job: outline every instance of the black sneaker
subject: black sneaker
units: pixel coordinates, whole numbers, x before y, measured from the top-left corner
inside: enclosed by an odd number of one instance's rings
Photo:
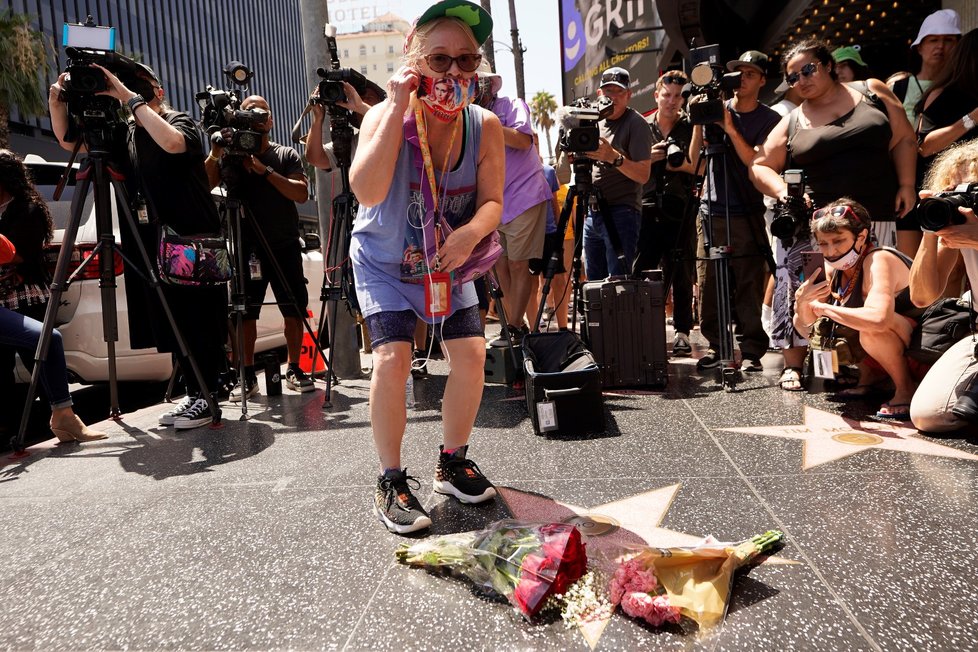
[[[303,392],[313,391],[315,388],[314,381],[297,366],[289,365],[285,377],[287,386],[294,391]]]
[[[672,348],[672,355],[678,357],[684,357],[688,356],[693,352],[688,333],[678,332],[677,331]]]
[[[411,484],[416,489],[420,488],[420,483],[414,478],[407,475],[406,469],[389,472],[379,476],[375,493],[374,509],[377,516],[389,531],[400,534],[414,532],[431,526],[431,519],[411,491]]]
[[[208,403],[203,397],[198,397],[188,409],[175,418],[173,425],[176,430],[195,428],[213,422]],[[217,415],[220,417],[220,410]]]
[[[186,395],[181,401],[166,412],[159,416],[158,421],[159,425],[164,426],[170,426],[174,425],[175,420],[193,405],[197,396]]]
[[[509,334],[514,347],[518,347],[521,345],[523,337],[529,331],[521,326],[509,326]],[[508,347],[509,343],[501,331],[499,336],[490,342],[488,346],[495,348],[504,348]]]
[[[440,452],[436,473],[433,486],[435,492],[456,497],[461,503],[480,503],[495,497],[497,493],[491,482],[483,475],[476,463],[464,457],[468,446],[462,446],[451,455]],[[441,452],[444,446],[439,446]]]
[[[259,390],[257,378],[247,378],[244,384],[245,389],[244,394],[248,400],[250,399],[259,393]],[[242,388],[239,382],[231,391],[229,397],[229,401],[232,402],[238,403],[242,401]]]
[[[741,367],[741,371],[752,372],[759,372],[765,370],[759,358],[754,358],[746,357],[742,360]]]
[[[704,354],[697,362],[696,366],[698,370],[702,370],[715,368],[720,365],[720,358],[718,353],[712,349],[708,349]]]
[[[428,375],[427,364],[427,355],[426,351],[418,350],[414,350],[412,355],[411,374],[416,378],[426,377]]]

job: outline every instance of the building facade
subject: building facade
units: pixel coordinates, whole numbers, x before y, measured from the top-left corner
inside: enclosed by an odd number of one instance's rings
[[[386,88],[386,82],[400,65],[405,37],[411,27],[407,21],[393,14],[386,14],[365,25],[362,31],[341,34],[336,37],[342,66],[356,69],[382,88]]]

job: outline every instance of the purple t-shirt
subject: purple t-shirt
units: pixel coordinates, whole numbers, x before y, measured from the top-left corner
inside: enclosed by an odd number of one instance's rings
[[[502,224],[507,224],[529,209],[552,197],[543,174],[542,164],[537,149],[532,146],[525,150],[505,147],[505,181],[503,205]],[[502,126],[512,128],[524,134],[532,136],[530,112],[526,103],[519,98],[497,97],[491,107],[492,112],[499,117]]]

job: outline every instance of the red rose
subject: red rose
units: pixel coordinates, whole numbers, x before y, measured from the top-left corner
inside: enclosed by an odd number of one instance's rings
[[[538,554],[528,554],[522,562],[520,580],[513,593],[511,599],[524,614],[531,618],[540,609],[552,589],[550,578],[554,575],[556,568],[554,561]]]

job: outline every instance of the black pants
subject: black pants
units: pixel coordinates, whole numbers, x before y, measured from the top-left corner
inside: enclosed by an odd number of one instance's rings
[[[662,269],[664,279],[668,281],[671,275],[671,288],[673,295],[673,318],[676,332],[689,334],[693,325],[692,309],[693,297],[693,279],[695,256],[695,227],[680,220],[672,219],[664,216],[657,206],[643,206],[641,226],[633,272],[637,274],[645,270]],[[666,287],[664,291],[668,294],[670,288]]]

